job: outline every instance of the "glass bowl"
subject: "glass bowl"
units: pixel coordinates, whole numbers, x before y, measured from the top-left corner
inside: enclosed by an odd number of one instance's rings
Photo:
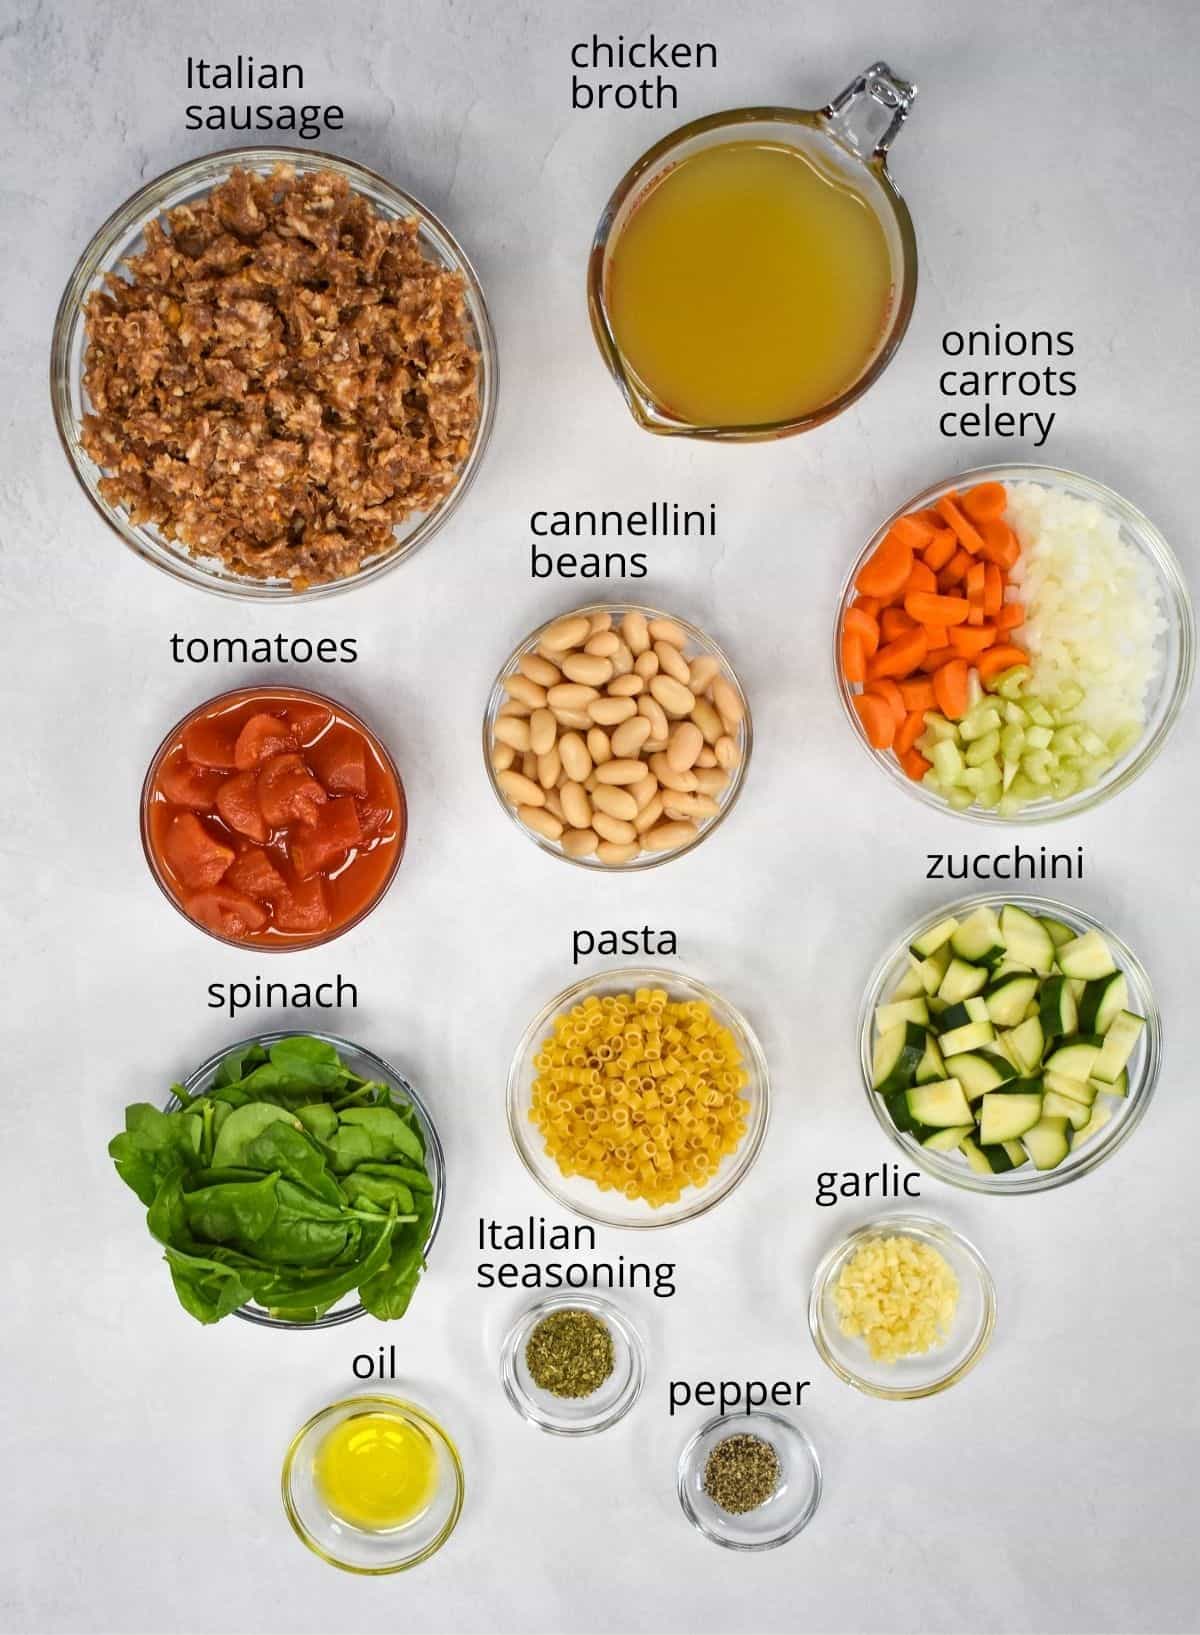
[[[284,686],[263,685],[238,688],[205,701],[179,720],[161,742],[150,761],[139,799],[139,826],[144,856],[149,870],[165,897],[191,927],[228,946],[270,955],[320,947],[340,937],[361,923],[378,905],[391,888],[404,855],[407,832],[407,808],[404,787],[397,766],[378,736],[350,709],[329,697],[309,690]],[[150,835],[150,815],[155,781],[162,761],[180,739],[182,732],[196,716],[213,712],[220,705],[232,709],[257,695],[315,705],[330,710],[360,731],[379,761],[394,780],[399,799],[398,817],[403,824],[393,860],[375,892],[351,918],[311,937],[291,933],[275,942],[254,942],[228,937],[188,915],[155,854]]]
[[[1062,1186],[1086,1174],[1110,1157],[1133,1133],[1146,1112],[1159,1075],[1163,1047],[1161,1019],[1145,969],[1130,948],[1106,926],[1077,907],[1046,898],[1014,893],[989,893],[964,898],[922,915],[878,964],[868,983],[859,1019],[859,1055],[864,1088],[876,1120],[909,1161],[947,1184],[989,1194],[1008,1195],[1037,1192]],[[1001,1174],[977,1175],[957,1152],[941,1153],[926,1148],[893,1125],[881,1098],[871,1087],[875,1010],[911,966],[907,950],[913,940],[949,915],[961,919],[980,906],[990,906],[997,910],[1010,903],[1035,915],[1058,919],[1081,934],[1098,929],[1109,943],[1116,963],[1128,980],[1128,1008],[1147,1020],[1128,1067],[1128,1095],[1107,1098],[1112,1119],[1053,1170],[1037,1171],[1030,1164]]]
[[[319,1411],[296,1433],[285,1455],[281,1482],[284,1507],[294,1531],[309,1549],[333,1566],[359,1575],[378,1576],[407,1570],[430,1558],[447,1542],[461,1515],[466,1490],[461,1457],[452,1439],[435,1418],[419,1405],[389,1395],[366,1395],[344,1399]],[[316,1485],[314,1463],[322,1439],[341,1422],[368,1413],[379,1413],[401,1419],[430,1443],[436,1460],[436,1489],[427,1509],[399,1529],[371,1532],[346,1523],[330,1511]]]
[[[731,1004],[702,983],[673,971],[634,967],[581,979],[552,999],[531,1021],[515,1051],[508,1078],[507,1105],[509,1129],[519,1157],[534,1180],[563,1207],[590,1221],[609,1226],[643,1229],[669,1226],[698,1217],[716,1206],[744,1180],[760,1150],[769,1117],[769,1076],[763,1051],[748,1022]],[[554,1159],[547,1154],[529,1115],[536,1071],[534,1059],[557,1014],[589,998],[630,991],[643,987],[660,987],[675,1001],[700,1001],[707,1005],[718,1023],[732,1032],[750,1080],[741,1095],[750,1102],[746,1133],[736,1151],[725,1156],[706,1186],[687,1186],[678,1202],[656,1208],[639,1199],[628,1199],[614,1188],[606,1192],[585,1176],[563,1177]]]
[[[354,162],[317,151],[271,146],[227,149],[186,162],[142,187],[101,225],[80,258],[62,295],[54,327],[50,364],[51,397],[59,437],[72,468],[92,504],[117,535],[141,557],[186,583],[246,600],[281,600],[327,595],[372,580],[412,554],[448,520],[468,490],[485,452],[494,419],[498,366],[494,337],[480,282],[470,262],[447,228],[424,206],[379,175]],[[133,523],[124,508],[111,505],[99,491],[102,472],[81,447],[82,420],[88,406],[83,387],[85,299],[144,246],[144,223],[176,207],[202,199],[237,167],[267,173],[282,162],[303,174],[329,169],[341,176],[386,219],[416,217],[419,243],[427,257],[464,275],[466,308],[479,358],[480,413],[474,439],[454,487],[432,511],[412,516],[396,528],[393,548],[344,578],[294,591],[286,580],[258,580],[234,573],[217,560],[195,556],[152,526]]]
[[[545,1432],[567,1436],[589,1435],[610,1428],[626,1415],[641,1394],[645,1369],[645,1345],[636,1327],[615,1305],[594,1295],[566,1293],[537,1303],[522,1313],[506,1335],[501,1351],[500,1366],[501,1380],[508,1399],[523,1418]],[[587,1398],[558,1397],[536,1385],[525,1361],[526,1344],[533,1330],[544,1317],[561,1310],[581,1310],[592,1314],[608,1327],[613,1341],[613,1372],[603,1384]]]
[[[816,1347],[824,1363],[844,1382],[867,1394],[890,1400],[910,1400],[942,1392],[963,1378],[979,1361],[988,1344],[995,1324],[996,1304],[994,1283],[983,1259],[973,1243],[943,1223],[915,1214],[881,1215],[849,1233],[823,1258],[814,1276],[809,1305],[809,1324]],[[875,1360],[863,1340],[846,1336],[841,1330],[833,1293],[844,1266],[864,1243],[892,1235],[908,1237],[937,1250],[949,1264],[959,1283],[959,1297],[950,1332],[943,1344],[928,1352],[889,1363]]]
[[[758,1551],[778,1547],[798,1535],[814,1517],[822,1494],[822,1472],[816,1449],[808,1436],[786,1417],[770,1411],[758,1410],[714,1417],[692,1437],[681,1452],[677,1473],[677,1492],[685,1517],[704,1537],[726,1548],[742,1551]],[[770,1443],[778,1455],[783,1475],[775,1494],[757,1509],[737,1515],[726,1512],[704,1492],[704,1474],[708,1458],[716,1444],[733,1435],[752,1435]]]
[[[726,654],[707,634],[681,617],[634,602],[590,604],[566,611],[545,622],[521,642],[508,657],[493,683],[484,717],[482,733],[484,762],[491,788],[500,806],[519,831],[545,852],[567,862],[601,872],[626,872],[653,868],[688,853],[715,832],[735,805],[744,783],[753,743],[752,723],[749,705],[738,677]],[[721,812],[706,821],[696,834],[684,844],[665,851],[642,852],[624,864],[605,864],[595,857],[569,857],[556,842],[527,827],[501,791],[492,761],[494,727],[501,708],[509,699],[502,684],[524,656],[535,652],[545,631],[566,617],[611,614],[614,628],[628,612],[639,612],[647,619],[668,619],[686,631],[690,658],[711,657],[719,662],[723,676],[731,683],[745,711],[737,735],[739,758],[724,789],[715,796]]]
[[[926,805],[976,822],[992,824],[1041,823],[1061,819],[1090,809],[1132,783],[1160,752],[1187,698],[1194,668],[1195,624],[1188,590],[1177,560],[1162,535],[1136,507],[1109,488],[1085,476],[1048,465],[992,465],[963,471],[918,493],[897,509],[876,529],[850,569],[839,598],[834,628],[833,659],[835,682],[845,715],[865,753],[893,782]],[[844,617],[856,595],[854,580],[866,560],[899,517],[934,504],[942,495],[986,481],[1039,484],[1100,505],[1119,522],[1122,541],[1134,547],[1153,572],[1167,628],[1160,647],[1161,665],[1143,734],[1137,744],[1093,784],[1060,801],[1050,798],[1031,802],[1009,818],[976,806],[961,810],[906,775],[893,753],[876,751],[868,742],[851,700],[859,689],[845,681],[840,660],[840,637]]]
[[[433,1186],[434,1207],[424,1251],[426,1261],[437,1235],[444,1211],[446,1179],[445,1158],[440,1138],[427,1106],[405,1076],[380,1056],[337,1035],[308,1030],[302,1036],[316,1038],[334,1046],[348,1066],[361,1077],[383,1081],[413,1107],[424,1139],[426,1168]],[[237,1309],[233,1315],[268,1329],[309,1331],[337,1327],[364,1315],[364,1309],[353,1290],[313,1322],[298,1322],[278,1317],[254,1302]],[[193,1097],[204,1095],[211,1087],[218,1065],[232,1052],[256,1044],[268,1047],[287,1037],[299,1036],[302,1030],[281,1030],[257,1034],[226,1046],[199,1066],[183,1081],[183,1089]],[[166,1112],[176,1111],[183,1104],[173,1095],[164,1106]]]

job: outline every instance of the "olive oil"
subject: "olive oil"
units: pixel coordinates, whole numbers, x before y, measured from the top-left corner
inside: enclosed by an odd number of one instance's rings
[[[314,1481],[331,1514],[348,1525],[370,1532],[394,1531],[415,1521],[429,1506],[436,1489],[437,1457],[432,1442],[422,1429],[399,1415],[368,1411],[340,1421],[324,1436],[314,1458]]]
[[[864,196],[811,155],[791,146],[741,140],[706,148],[683,160],[654,187],[620,232],[607,270],[606,301],[617,345],[628,367],[658,407],[690,425],[736,427],[797,419],[832,402],[860,376],[879,344],[889,310],[893,278],[887,240],[877,213]]]

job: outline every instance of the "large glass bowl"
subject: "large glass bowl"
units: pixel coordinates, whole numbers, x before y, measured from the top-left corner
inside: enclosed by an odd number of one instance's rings
[[[919,492],[890,514],[875,530],[850,569],[839,596],[833,634],[833,665],[835,681],[845,716],[864,751],[892,781],[928,806],[972,821],[991,824],[1044,823],[1089,810],[1133,782],[1160,752],[1187,698],[1193,674],[1196,639],[1192,605],[1179,563],[1160,532],[1137,508],[1114,491],[1088,477],[1053,466],[1014,464],[982,467],[964,471]],[[1161,663],[1141,740],[1094,784],[1061,801],[1049,798],[1031,802],[1010,817],[975,806],[960,811],[939,795],[907,776],[892,752],[880,752],[870,746],[852,702],[859,688],[845,680],[840,659],[840,640],[844,617],[856,595],[854,577],[899,517],[932,505],[945,494],[987,481],[1040,484],[1097,504],[1118,520],[1122,540],[1136,549],[1153,573],[1167,629],[1161,641]]]
[[[470,261],[447,228],[427,208],[382,177],[352,161],[316,151],[272,146],[257,146],[225,150],[188,161],[143,186],[102,224],[78,261],[61,298],[53,333],[50,364],[51,399],[60,440],[75,474],[92,504],[117,535],[138,555],[186,583],[242,599],[281,600],[327,595],[373,579],[409,556],[449,519],[471,484],[489,440],[495,409],[498,365],[494,337],[482,289]],[[88,406],[83,386],[83,363],[86,347],[84,302],[89,294],[145,247],[144,224],[180,205],[202,199],[239,167],[267,174],[281,162],[304,174],[330,169],[341,176],[387,220],[415,217],[419,224],[418,240],[427,258],[463,274],[466,308],[479,358],[479,417],[474,439],[454,486],[432,511],[412,516],[396,528],[393,547],[343,578],[295,591],[285,579],[259,580],[236,574],[217,560],[195,556],[178,542],[167,540],[151,525],[133,523],[124,508],[111,505],[100,492],[101,470],[82,449],[82,420]]]
[[[1131,1136],[1145,1114],[1159,1076],[1163,1050],[1162,1023],[1146,971],[1132,950],[1110,929],[1079,908],[1058,901],[1014,892],[986,894],[965,898],[925,914],[908,928],[876,967],[868,983],[859,1018],[859,1056],[864,1089],[876,1120],[911,1163],[951,1185],[989,1194],[1007,1195],[1026,1194],[1063,1186],[1097,1168]],[[990,906],[996,910],[1010,903],[1035,915],[1058,919],[1080,934],[1097,929],[1107,939],[1118,967],[1128,979],[1128,1009],[1147,1020],[1128,1067],[1128,1095],[1104,1098],[1113,1115],[1106,1125],[1053,1169],[1039,1172],[1029,1164],[1001,1174],[977,1175],[958,1152],[940,1153],[926,1148],[894,1125],[880,1096],[871,1086],[875,1011],[910,967],[907,950],[916,937],[950,915],[962,920],[979,906]]]
[[[649,968],[630,968],[582,979],[553,998],[531,1021],[515,1051],[508,1079],[507,1106],[509,1129],[519,1157],[536,1182],[566,1210],[603,1225],[640,1229],[669,1226],[702,1215],[722,1201],[744,1180],[760,1150],[769,1117],[769,1077],[762,1049],[748,1022],[728,1001],[698,981],[676,972]],[[746,1132],[736,1151],[725,1156],[705,1186],[687,1186],[677,1203],[654,1207],[639,1199],[628,1199],[616,1189],[602,1192],[596,1183],[582,1176],[563,1177],[555,1160],[545,1151],[540,1133],[529,1117],[536,1070],[533,1060],[557,1015],[590,997],[637,990],[642,987],[661,987],[673,1001],[700,1001],[707,1005],[719,1024],[731,1030],[750,1081],[741,1093],[750,1104]]]
[[[726,654],[709,635],[676,614],[634,603],[594,603],[562,612],[533,631],[511,652],[493,683],[483,721],[483,759],[493,793],[511,822],[542,850],[562,860],[603,873],[623,873],[656,867],[692,851],[719,828],[734,806],[744,784],[753,742],[753,731],[749,704],[739,679]],[[647,620],[668,619],[685,631],[688,639],[685,658],[708,656],[719,661],[722,676],[731,683],[745,711],[736,736],[739,758],[724,789],[714,797],[721,809],[717,815],[705,820],[695,835],[683,844],[664,851],[641,852],[624,864],[605,864],[594,856],[570,857],[559,844],[526,826],[500,789],[492,760],[493,732],[501,707],[507,702],[503,681],[515,672],[521,657],[536,652],[544,632],[565,617],[611,614],[614,627],[630,612],[640,612]]]
[[[444,1209],[446,1177],[444,1153],[438,1132],[424,1101],[403,1074],[378,1055],[339,1036],[310,1030],[304,1036],[316,1038],[334,1046],[351,1070],[361,1077],[386,1082],[396,1094],[414,1108],[425,1146],[425,1165],[433,1186],[434,1208],[424,1248],[426,1261],[439,1229]],[[289,1330],[317,1330],[339,1326],[364,1315],[365,1310],[352,1290],[320,1317],[308,1323],[280,1318],[252,1301],[232,1314],[262,1327]],[[300,1030],[280,1030],[252,1036],[224,1047],[194,1070],[183,1082],[183,1088],[194,1098],[210,1090],[217,1068],[229,1053],[256,1043],[266,1048],[285,1038],[297,1036]],[[165,1103],[164,1112],[177,1111],[182,1104],[174,1095]]]

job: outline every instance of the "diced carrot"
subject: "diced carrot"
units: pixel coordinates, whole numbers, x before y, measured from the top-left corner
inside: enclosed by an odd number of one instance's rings
[[[907,710],[916,714],[936,708],[935,698],[932,686],[927,680],[914,680],[899,681],[899,689]]]
[[[927,638],[923,629],[918,627],[882,646],[868,664],[867,671],[868,681],[872,682],[882,678],[901,679],[908,676],[919,667],[925,657],[927,649]]]
[[[898,686],[893,680],[881,679],[870,684],[866,689],[868,693],[883,698],[892,711],[896,726],[900,726],[908,713]]]
[[[992,676],[1012,667],[1026,665],[1028,661],[1028,654],[1016,645],[995,645],[980,656],[977,666],[981,679],[986,680]]]
[[[972,523],[965,517],[956,504],[948,495],[937,502],[937,509],[946,522],[953,530],[961,546],[971,555],[976,555],[982,549],[983,539]]]
[[[986,562],[984,574],[983,607],[985,618],[994,618],[999,611],[1003,603],[1004,582],[999,569],[994,563]]]
[[[921,628],[925,631],[927,639],[927,652],[934,652],[949,645],[949,636],[947,626],[925,623]]]
[[[948,626],[965,622],[968,612],[968,603],[964,598],[917,591],[906,595],[905,610],[918,623]]]
[[[884,642],[892,641],[914,629],[917,623],[903,608],[886,608],[880,616],[880,630]]]
[[[844,621],[844,631],[859,638],[867,657],[872,656],[877,649],[880,639],[880,627],[877,619],[853,607],[847,611]],[[356,740],[359,751],[359,763],[363,768],[363,787],[352,792],[365,795],[365,764],[360,740]],[[313,754],[313,763],[323,782],[330,788],[328,779],[323,776],[320,763]],[[331,737],[331,732],[314,747],[315,752],[323,749],[327,739]]]
[[[916,560],[905,586],[905,597],[914,592],[922,592],[935,593],[937,588],[936,573],[924,561]]]
[[[1005,570],[1011,569],[1020,555],[1020,548],[1013,530],[1002,520],[995,519],[982,522],[980,529],[984,544],[981,554]]]
[[[972,563],[966,575],[966,592],[968,600],[981,603],[984,595],[986,563]]]
[[[897,731],[893,746],[897,755],[902,758],[914,745],[925,730],[924,710],[915,710],[907,715]]]
[[[870,745],[877,750],[886,750],[892,746],[896,730],[895,719],[887,701],[872,693],[865,693],[854,696],[853,703]]]
[[[240,770],[245,771],[255,768],[271,757],[296,749],[299,742],[289,722],[267,713],[259,713],[252,716],[243,726],[237,737],[234,754],[235,766]]]
[[[920,551],[928,543],[933,531],[928,521],[919,512],[899,518],[892,526],[890,531],[916,551]]]
[[[1018,628],[1025,622],[1025,607],[1020,601],[1005,603],[995,617],[995,623],[998,630],[1002,632]]]
[[[877,615],[882,604],[877,597],[857,595],[852,604],[854,608],[872,617]]]
[[[306,753],[306,761],[329,793],[365,796],[367,789],[366,746],[360,734],[339,723],[330,727]],[[846,616],[846,628],[850,628],[852,620],[859,621],[874,633],[872,645],[866,651],[873,652],[878,644],[879,634],[875,621],[851,609]]]
[[[973,658],[995,642],[997,631],[995,625],[986,623],[979,626],[964,626],[956,627],[949,632],[950,644],[958,656],[969,659]]]
[[[965,579],[968,569],[972,564],[972,556],[959,546],[950,561],[938,574],[939,589],[944,592]]]
[[[951,529],[940,526],[923,553],[923,559],[927,566],[936,573],[948,564],[958,547],[956,537]]]
[[[1007,503],[1007,496],[1003,484],[992,481],[980,484],[962,495],[961,504],[962,510],[971,521],[977,524],[1003,517]]]
[[[969,704],[969,669],[964,659],[957,658],[938,669],[934,677],[933,686],[938,708],[949,720],[959,720],[966,714]]]
[[[844,677],[850,684],[862,684],[866,679],[866,655],[861,638],[856,635],[844,633],[841,640],[841,664]]]
[[[900,757],[901,764],[907,776],[914,781],[921,781],[930,769],[931,763],[914,748],[910,748],[905,754]]]
[[[235,857],[234,851],[215,838],[204,826],[194,812],[184,811],[176,814],[167,830],[163,844],[163,855],[169,867],[186,888],[201,889],[213,886],[220,880]]]
[[[854,584],[861,593],[887,600],[904,586],[912,569],[913,553],[911,545],[899,536],[893,528],[884,538],[857,574]]]
[[[928,651],[921,667],[922,671],[931,679],[936,671],[957,658],[955,650],[947,640],[946,647],[932,651]]]
[[[258,795],[258,774],[254,771],[244,771],[224,781],[215,799],[218,813],[229,828],[261,844],[266,842],[269,836],[269,829],[259,804]]]

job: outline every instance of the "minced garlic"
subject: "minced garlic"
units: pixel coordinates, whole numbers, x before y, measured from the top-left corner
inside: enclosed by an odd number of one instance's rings
[[[874,1360],[892,1362],[931,1350],[947,1338],[958,1301],[959,1285],[954,1272],[939,1251],[916,1239],[901,1235],[871,1239],[863,1243],[844,1265],[833,1292],[841,1329],[847,1337],[864,1339]]]

